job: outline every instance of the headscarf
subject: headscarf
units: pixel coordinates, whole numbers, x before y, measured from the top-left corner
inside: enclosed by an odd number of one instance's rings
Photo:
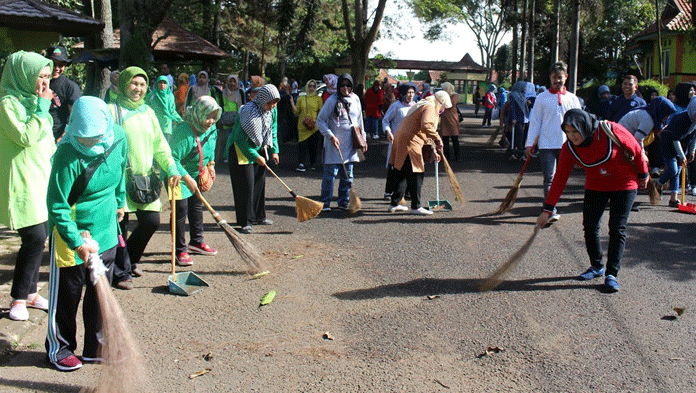
[[[208,73],[205,71],[201,71],[197,74],[198,80],[202,74],[206,76],[206,82],[203,86],[198,83],[195,84],[191,87],[192,91],[191,101],[194,101],[200,97],[206,95],[211,95],[210,91]]]
[[[228,101],[237,103],[238,107],[241,107],[242,101],[239,91],[240,91],[240,83],[239,78],[235,75],[229,75],[226,80],[223,92],[224,97]],[[237,87],[234,91],[229,89],[229,83],[231,79],[235,79],[237,83]]]
[[[335,94],[336,94],[337,100],[336,105],[334,109],[334,113],[336,116],[336,120],[338,124],[341,116],[346,115],[350,120],[349,113],[350,107],[350,103],[346,100],[346,96],[343,96],[340,91],[340,86],[342,81],[346,80],[350,82],[351,90],[352,94],[353,80],[351,75],[345,73],[338,77],[336,83],[338,90]]]
[[[443,84],[442,82],[441,88],[451,96],[452,95],[456,93],[454,85],[449,82],[444,82]]]
[[[529,114],[529,108],[527,104],[527,98],[525,95],[525,91],[528,85],[528,83],[524,81],[517,81],[512,87],[510,93],[510,99],[521,109],[523,113],[525,118],[527,118]],[[529,84],[533,89],[533,84]]]
[[[411,106],[415,104],[414,100],[413,99],[409,102],[407,103],[405,102],[407,93],[408,93],[408,90],[412,89],[416,92],[416,88],[415,85],[411,82],[407,82],[409,83],[405,83],[398,86],[399,97],[399,101],[401,101],[404,105]]]
[[[592,142],[592,135],[599,127],[599,121],[596,116],[580,109],[574,108],[569,110],[565,113],[561,129],[565,132],[565,126],[569,125],[582,134],[585,140],[578,146],[585,147],[589,146]]]
[[[240,109],[240,119],[242,129],[256,147],[268,146],[272,146],[273,130],[273,118],[272,111],[265,111],[265,105],[275,100],[280,100],[280,93],[274,85],[270,84],[261,87],[253,101],[246,104]]]
[[[327,74],[323,76],[323,80],[326,85],[326,91],[330,94],[335,94],[337,91],[338,80],[338,76],[334,74]]]
[[[311,79],[309,80],[308,80],[305,86],[305,91],[307,96],[309,97],[313,96],[317,96],[317,88],[316,90],[317,83],[315,80]],[[315,88],[314,92],[310,92],[309,87],[310,82],[315,84]]]
[[[196,85],[197,81],[195,74],[191,74],[189,78],[189,86],[193,86]]]
[[[644,109],[651,117],[653,121],[653,129],[661,129],[662,120],[667,116],[671,115],[677,111],[673,103],[666,98],[660,96],[653,99],[646,105]]]
[[[173,112],[172,114],[171,108],[175,108],[175,98],[171,90],[168,85],[169,84],[168,78],[164,75],[160,75],[156,80],[154,89],[147,96],[147,102],[151,102],[156,99],[161,105],[161,107],[165,116],[171,119],[175,116]],[[158,86],[160,82],[165,82],[167,86],[164,90],[160,90]]]
[[[122,71],[119,76],[118,87],[119,96],[118,99],[118,103],[120,106],[130,110],[136,109],[145,103],[145,98],[146,94],[143,94],[139,101],[132,101],[127,94],[127,89],[133,78],[137,76],[144,77],[146,86],[147,86],[149,82],[147,75],[144,70],[135,66],[131,66]]]
[[[537,96],[537,90],[536,86],[532,83],[530,82],[526,82],[525,89],[525,99],[534,98]]]
[[[442,109],[448,109],[453,106],[451,100],[450,96],[444,91],[438,91],[438,92],[430,96],[420,100],[414,105],[409,109],[406,116],[408,116],[417,111],[421,107],[425,105],[436,105],[436,102],[440,104]],[[441,109],[440,115],[442,113]]]
[[[196,99],[191,106],[186,107],[185,114],[185,118],[199,135],[204,133],[209,129],[204,127],[204,123],[207,119],[209,115],[215,111],[217,111],[217,117],[215,120],[216,123],[220,118],[222,113],[222,109],[213,97],[206,95]]]
[[[68,143],[80,153],[89,157],[93,157],[105,153],[112,145],[114,141],[114,122],[110,111],[107,104],[99,98],[90,96],[81,96],[73,105],[69,121],[65,129],[65,133],[59,143],[59,145]],[[93,138],[101,136],[99,142],[90,148],[79,142],[78,138]]]
[[[113,91],[116,94],[118,94],[118,81],[120,73],[120,71],[119,70],[115,70],[110,72],[110,83],[109,90]]]
[[[604,93],[610,93],[610,90],[608,86],[606,85],[600,85],[597,89],[596,93],[598,97],[598,98],[602,99]]]
[[[31,115],[35,110],[38,98],[36,94],[36,87],[39,75],[42,69],[46,67],[53,68],[53,62],[38,53],[19,51],[10,55],[6,60],[0,81],[0,98],[9,95],[16,97],[19,101],[27,110],[27,114]]]
[[[496,90],[496,86],[494,84],[490,84],[487,89],[487,93],[488,92],[490,93],[495,91]]]
[[[674,104],[682,108],[686,108],[688,105],[690,100],[689,95],[690,90],[695,87],[694,83],[690,82],[682,82],[677,84],[675,88],[676,100]]]
[[[185,86],[189,80],[189,76],[185,73],[182,73],[177,77],[177,81],[178,87]]]

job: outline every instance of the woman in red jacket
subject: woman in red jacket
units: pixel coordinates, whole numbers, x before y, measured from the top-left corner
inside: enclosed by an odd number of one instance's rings
[[[642,152],[642,148],[630,132],[617,123],[609,123],[615,137],[622,146],[618,146],[600,127],[600,123],[595,116],[579,109],[571,109],[565,113],[562,128],[568,139],[562,146],[557,169],[541,214],[537,219],[537,226],[544,227],[561,195],[573,168],[577,164],[586,170],[585,191],[583,206],[583,222],[586,246],[591,265],[589,269],[579,276],[579,280],[588,280],[605,275],[605,291],[616,292],[620,289],[616,277],[618,273],[626,239],[625,232],[629,214],[639,186],[645,188],[649,179],[647,163]],[[599,237],[601,217],[608,203],[610,207],[609,220],[609,245],[606,270],[602,263],[602,250]]]

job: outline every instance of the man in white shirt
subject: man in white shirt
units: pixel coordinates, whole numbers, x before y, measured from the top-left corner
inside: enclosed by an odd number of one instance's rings
[[[550,88],[537,96],[533,108],[530,113],[528,136],[525,144],[527,157],[530,158],[534,151],[534,145],[537,145],[538,152],[542,167],[544,191],[544,198],[546,199],[556,168],[562,145],[567,139],[561,128],[565,112],[574,108],[581,109],[581,105],[576,95],[567,91],[564,85],[567,78],[567,65],[562,62],[557,62],[550,67]],[[556,222],[560,217],[555,210],[547,222]]]

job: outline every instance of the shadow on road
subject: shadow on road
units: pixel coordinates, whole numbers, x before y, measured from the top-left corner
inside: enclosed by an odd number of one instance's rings
[[[16,388],[25,389],[36,392],[48,392],[77,393],[82,391],[82,387],[57,383],[41,382],[19,380],[0,378],[0,386],[12,387]],[[27,364],[27,366],[36,367],[36,364]]]

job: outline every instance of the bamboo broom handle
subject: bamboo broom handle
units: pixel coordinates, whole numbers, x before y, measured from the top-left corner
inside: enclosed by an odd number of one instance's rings
[[[171,253],[171,270],[172,280],[176,282],[176,270],[175,266],[176,258],[176,202],[174,194],[174,187],[170,187],[171,215],[171,236],[172,240]]]
[[[203,196],[199,189],[197,187],[194,194],[199,198],[206,208],[211,214],[216,221],[218,223],[219,223],[223,220],[221,216],[217,213]]]
[[[682,164],[682,169],[681,180],[682,184],[681,185],[681,203],[683,206],[685,202],[686,176],[687,165],[685,160]]]
[[[344,170],[345,176],[346,174],[346,179],[348,179],[348,174],[344,161],[344,157],[343,159],[342,153],[340,149],[340,147],[337,147],[341,161]]]
[[[288,191],[294,198],[297,198],[297,194],[292,190],[289,187],[282,179],[278,177],[272,169],[267,165],[265,167],[275,178],[281,182],[281,183]]]

